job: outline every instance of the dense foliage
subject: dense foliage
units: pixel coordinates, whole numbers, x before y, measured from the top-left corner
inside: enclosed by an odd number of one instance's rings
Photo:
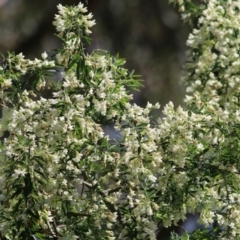
[[[160,227],[168,227],[185,219],[186,213],[201,213],[199,221],[205,226],[204,230],[195,231],[192,235],[184,234],[183,239],[236,239],[240,236],[239,175],[240,116],[239,105],[240,98],[239,57],[239,0],[215,0],[203,1],[199,7],[188,0],[170,1],[178,3],[184,19],[197,27],[189,37],[187,43],[189,47],[189,60],[185,68],[184,81],[188,94],[185,98],[187,109],[180,107],[175,108],[171,102],[165,106],[163,112],[165,116],[156,123],[150,121],[149,113],[152,109],[159,108],[159,104],[153,105],[149,103],[143,108],[129,102],[133,98],[127,89],[132,88],[137,89],[141,84],[135,75],[122,68],[124,61],[103,51],[97,50],[88,55],[84,50],[84,43],[89,41],[90,29],[95,23],[81,2],[77,7],[64,7],[58,4],[59,14],[55,16],[54,24],[63,43],[63,47],[51,53],[44,52],[41,59],[30,60],[24,58],[23,54],[10,53],[3,61],[0,68],[0,94],[3,116],[0,123],[2,133],[9,131],[9,137],[4,139],[1,147],[0,164],[0,192],[0,239],[155,239]],[[103,126],[111,124],[115,127],[118,137],[111,139],[104,133]],[[44,98],[40,91],[49,87],[52,93],[50,98]]]

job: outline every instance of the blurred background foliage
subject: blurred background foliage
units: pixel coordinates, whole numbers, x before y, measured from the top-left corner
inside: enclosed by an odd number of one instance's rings
[[[154,103],[159,101],[162,107],[171,100],[176,106],[181,105],[184,91],[179,82],[181,71],[181,67],[185,60],[185,53],[186,49],[185,44],[189,30],[187,25],[183,25],[179,15],[173,5],[169,5],[167,0],[88,0],[88,7],[90,12],[92,12],[97,23],[93,28],[92,43],[87,50],[98,49],[104,49],[109,51],[113,54],[119,53],[121,57],[127,59],[126,66],[130,71],[134,69],[136,74],[140,74],[144,80],[144,87],[139,93],[135,93],[135,97],[134,101],[144,107],[148,101]],[[21,0],[0,0],[0,52],[5,54],[9,51],[22,52],[26,57],[31,58],[40,57],[40,54],[46,50],[55,49],[61,45],[60,41],[54,36],[54,28],[52,24],[54,16],[57,12],[56,4],[68,5],[78,4],[79,0],[57,0],[53,1],[43,0],[39,1]]]
[[[113,54],[119,53],[120,57],[127,59],[126,66],[130,71],[134,69],[136,74],[141,75],[144,80],[143,87],[140,92],[134,93],[134,101],[141,106],[145,106],[148,101],[153,103],[160,102],[162,108],[167,102],[172,101],[176,106],[183,105],[184,90],[181,85],[180,81],[182,65],[184,64],[186,47],[185,44],[189,31],[189,27],[183,24],[177,11],[173,6],[168,4],[168,0],[88,0],[88,10],[92,12],[97,23],[92,29],[92,44],[86,48],[90,52],[94,49],[104,49],[109,51]],[[45,0],[38,1],[22,0],[0,0],[0,52],[6,54],[13,51],[17,53],[22,53],[28,58],[40,57],[41,53],[45,51],[48,52],[61,46],[60,40],[54,35],[55,31],[52,23],[57,12],[56,4],[69,5],[78,4],[80,0],[57,0],[53,1]],[[196,215],[188,217],[189,221],[181,227],[173,227],[170,229],[161,229],[158,239],[169,239],[171,230],[182,232],[183,227],[191,231],[195,228],[195,224],[190,220],[197,217]],[[154,113],[157,116],[161,115],[161,110]]]

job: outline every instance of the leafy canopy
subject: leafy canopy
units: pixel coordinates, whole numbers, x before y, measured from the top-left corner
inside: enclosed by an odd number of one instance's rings
[[[130,103],[132,96],[127,89],[137,89],[141,84],[137,76],[123,68],[124,61],[117,56],[113,57],[105,51],[97,50],[89,54],[84,51],[85,42],[89,42],[90,29],[95,23],[92,16],[82,4],[72,7],[58,6],[59,13],[55,17],[54,25],[63,43],[62,47],[51,54],[44,52],[41,59],[25,59],[23,54],[10,53],[2,62],[0,68],[0,97],[3,116],[0,121],[1,134],[7,131],[11,134],[2,142],[0,156],[0,201],[0,239],[111,239],[155,239],[161,232],[161,227],[168,227],[185,219],[186,213],[201,212],[199,221],[205,226],[205,230],[196,231],[192,235],[184,234],[181,239],[237,239],[240,234],[240,198],[239,189],[240,103],[239,12],[240,0],[214,0],[204,1],[198,6],[188,0],[170,0],[178,5],[184,20],[190,22],[194,28],[187,41],[189,61],[186,65],[183,80],[188,94],[185,98],[186,108],[175,108],[171,102],[164,107],[163,112],[165,116],[156,123],[150,121],[149,112],[155,108],[159,108],[159,104],[153,105],[148,103],[145,109]],[[111,123],[119,134],[118,139],[111,139],[104,133],[103,126]],[[51,87],[51,96],[47,98],[43,97],[42,90]]]

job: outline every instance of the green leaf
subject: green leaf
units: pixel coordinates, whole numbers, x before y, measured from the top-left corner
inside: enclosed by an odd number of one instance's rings
[[[23,189],[23,193],[25,198],[27,199],[28,197],[31,193],[33,189],[33,184],[31,178],[30,173],[27,173],[24,177],[24,181],[25,185]]]
[[[14,192],[10,198],[11,199],[15,198],[16,197],[20,194],[22,193],[23,189],[22,185],[17,185],[16,187],[16,185],[13,187],[17,188],[15,192]]]

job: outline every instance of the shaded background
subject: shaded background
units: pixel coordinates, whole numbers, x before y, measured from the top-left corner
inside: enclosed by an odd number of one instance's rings
[[[97,23],[92,29],[92,44],[86,49],[90,52],[93,49],[104,49],[109,51],[113,54],[119,53],[121,57],[127,60],[126,67],[130,70],[135,70],[136,74],[142,75],[144,87],[140,92],[134,94],[135,96],[134,101],[140,105],[145,106],[148,100],[153,103],[159,102],[163,107],[167,102],[172,101],[177,106],[182,104],[184,91],[179,82],[181,73],[181,67],[185,61],[185,54],[186,48],[185,43],[189,32],[189,28],[181,22],[179,15],[172,5],[168,5],[168,0],[88,0],[88,7],[90,12],[92,12]],[[56,4],[60,3],[66,5],[78,4],[79,1],[73,0],[57,0],[53,1],[45,0],[38,1],[22,0],[0,0],[0,52],[6,54],[9,50],[18,53],[22,52],[27,58],[32,58],[39,57],[42,52],[58,48],[62,44],[54,35],[55,32],[52,23],[57,12]],[[160,116],[161,110],[154,114]],[[163,235],[158,239],[165,239]],[[189,224],[184,226],[190,228]],[[167,237],[169,231],[165,233]]]

